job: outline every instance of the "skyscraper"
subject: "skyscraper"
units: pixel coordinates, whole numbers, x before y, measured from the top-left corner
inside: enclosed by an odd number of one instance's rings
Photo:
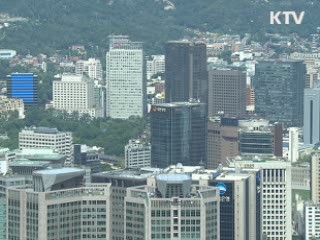
[[[192,181],[190,176],[185,174],[176,174],[160,174],[156,176],[154,185],[150,185],[128,188],[125,200],[125,239],[135,239],[148,240],[153,239],[170,240],[174,239],[179,240],[187,239],[200,240],[207,239],[220,240],[219,227],[219,189],[213,187],[196,185],[191,185]]]
[[[231,240],[250,240],[248,239],[261,240],[261,201],[260,182],[256,180],[260,177],[260,170],[250,171],[238,171],[234,172],[234,169],[230,168],[231,169],[212,175],[219,175],[215,178],[208,181],[208,185],[220,188],[220,239]]]
[[[212,117],[218,114],[218,112],[223,112],[225,116],[232,117],[242,117],[246,115],[246,100],[247,96],[246,81],[246,72],[238,69],[227,69],[223,70],[209,70],[208,105],[208,116]]]
[[[131,42],[127,36],[110,36],[110,42],[109,51],[106,55],[106,112],[108,117],[115,118],[126,119],[132,116],[143,116],[146,110],[145,100],[146,94],[145,65],[144,53],[142,43],[135,42]]]
[[[208,166],[210,169],[218,167],[219,163],[225,165],[227,157],[230,158],[240,155],[263,156],[270,156],[274,155],[282,158],[282,125],[277,123],[271,125],[268,120],[262,119],[253,119],[247,120],[236,118],[229,118],[216,116],[218,117],[208,119],[208,139],[207,143],[208,147]]]
[[[7,94],[8,98],[11,98],[22,99],[25,106],[25,108],[35,105],[38,103],[38,85],[37,76],[32,73],[14,73],[12,74],[7,76],[7,83],[6,81],[7,89]]]
[[[311,200],[316,204],[320,204],[320,177],[319,173],[320,165],[320,154],[318,153],[316,153],[312,155],[311,160]]]
[[[320,87],[319,85],[312,89],[305,89],[304,92],[304,115],[303,130],[304,138],[303,140],[305,144],[315,144],[319,142],[320,142]]]
[[[130,187],[146,185],[148,177],[149,177],[155,174],[156,169],[135,169],[129,170],[115,170],[114,171],[97,173],[92,175],[92,182],[97,183],[111,183],[111,189],[112,193],[111,204],[111,234],[108,239],[111,240],[125,240],[124,233],[125,228],[124,224],[125,214],[125,202],[124,198],[126,197],[127,189]],[[160,169],[157,170],[160,171]]]
[[[255,93],[256,102],[255,111],[258,116],[263,117],[272,121],[283,123],[288,127],[292,126],[295,127],[301,127],[303,124],[303,91],[305,86],[306,68],[302,61],[291,61],[270,60],[266,61],[261,61],[256,65],[255,76],[253,82]]]
[[[100,184],[84,185],[83,181],[86,170],[70,168],[35,171],[33,175],[33,186],[26,186],[8,189],[7,198],[7,239],[45,239],[49,240],[62,239],[109,239],[110,233],[110,206],[110,184]]]
[[[291,190],[291,164],[284,159],[272,157],[265,157],[257,158],[252,156],[250,157],[239,157],[232,159],[228,159],[231,167],[247,169],[261,169],[261,176],[256,180],[260,182],[261,199],[262,225],[261,224],[262,234],[269,240],[276,240],[281,239],[292,240],[292,219]]]
[[[207,62],[206,45],[202,43],[194,43],[183,41],[171,41],[166,44],[165,49],[165,82],[166,102],[183,102],[188,101],[191,99],[197,99],[204,103],[207,103],[207,89],[208,85]]]
[[[207,164],[208,168],[212,169],[216,168],[221,164],[225,164],[226,157],[235,157],[239,155],[239,139],[238,135],[239,125],[239,119],[233,118],[216,117],[214,118],[210,118],[208,122],[208,131],[207,152],[208,150],[207,159]]]
[[[184,165],[196,166],[200,164],[206,165],[207,160],[206,155],[207,123],[207,117],[206,104],[195,102],[178,102],[174,103],[168,103],[151,105],[151,140],[152,166],[156,167],[163,168],[173,164],[181,163]]]

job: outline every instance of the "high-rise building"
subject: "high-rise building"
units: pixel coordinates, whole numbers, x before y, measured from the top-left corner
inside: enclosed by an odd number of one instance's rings
[[[216,169],[205,169],[199,166],[184,166],[180,164],[172,165],[162,171],[165,173],[177,173],[189,174],[192,178],[192,183],[201,185],[202,186],[210,186],[219,188],[220,196],[220,239],[231,240],[261,240],[261,213],[261,194],[260,187],[261,171],[257,169],[244,169],[225,167],[220,166]]]
[[[246,101],[247,97],[246,80],[246,72],[238,69],[227,69],[223,70],[209,70],[208,105],[208,116],[213,117],[219,113],[223,113],[226,117],[244,117],[246,114]]]
[[[66,165],[71,164],[73,159],[73,145],[72,147],[73,142],[72,133],[68,132],[60,132],[55,128],[37,127],[39,128],[27,128],[22,130],[19,134],[19,149],[30,148],[51,148],[56,150],[60,153],[65,155],[67,158],[65,162]]]
[[[166,102],[185,102],[191,99],[197,99],[204,103],[207,103],[208,93],[208,83],[207,62],[206,45],[202,43],[194,43],[183,41],[171,41],[166,44],[165,49],[165,82]]]
[[[291,61],[269,60],[267,61],[261,61],[256,65],[255,76],[253,81],[253,85],[255,93],[255,111],[258,116],[263,117],[272,121],[282,123],[289,127],[301,127],[303,124],[303,93],[305,85],[306,72],[306,68],[302,61]]]
[[[85,74],[86,75],[90,78],[99,82],[101,82],[103,78],[103,74],[102,67],[101,63],[99,59],[91,58],[87,59],[89,60],[78,60],[76,63],[75,72],[77,75],[81,75]]]
[[[294,162],[298,161],[299,155],[299,128],[292,127],[290,128],[289,129],[289,152],[288,157],[289,161]]]
[[[125,170],[118,170],[107,172],[97,173],[92,175],[92,182],[97,183],[111,183],[112,198],[111,199],[111,234],[108,239],[117,240],[125,240],[124,228],[125,210],[124,198],[126,197],[127,189],[130,187],[146,185],[148,177],[152,176],[156,172],[161,170],[159,169],[153,169],[141,168],[143,169]]]
[[[239,150],[241,156],[246,155],[256,156],[257,155],[273,156],[274,152],[274,148],[273,133],[270,128],[268,120],[261,119],[257,120],[239,120]]]
[[[84,114],[88,114],[92,117],[103,117],[103,111],[102,107],[98,106],[95,101],[95,92],[94,85],[93,81],[86,76],[81,75],[63,74],[61,80],[57,80],[53,81],[53,108],[63,111],[67,111],[69,114],[74,112],[78,112],[80,116]]]
[[[220,190],[220,239],[231,240],[261,240],[261,200],[260,183],[258,179],[260,178],[260,170],[252,171],[234,172],[234,169],[230,169],[213,175],[219,175],[213,179],[208,181],[208,185],[218,187]]]
[[[304,210],[305,216],[305,238],[303,239],[308,240],[319,239],[320,235],[320,205],[309,203],[308,202],[305,206],[305,212]]]
[[[239,155],[239,145],[238,140],[239,120],[235,118],[226,118],[217,116],[219,117],[210,118],[208,122],[208,126],[207,155],[207,165],[209,169],[215,169],[221,164],[225,165],[225,160],[229,157],[235,157]]]
[[[259,180],[261,183],[261,197],[262,209],[261,207],[262,215],[262,226],[261,224],[262,234],[269,240],[276,240],[281,239],[292,240],[292,217],[291,194],[291,163],[286,161],[284,159],[272,157],[252,157],[238,157],[228,160],[231,167],[246,169],[261,169],[261,174]]]
[[[14,174],[10,175],[8,174],[4,176],[0,176],[0,239],[8,239],[6,238],[7,218],[7,209],[6,211],[7,206],[7,202],[6,198],[7,194],[7,188],[17,186],[25,186],[26,184],[30,184],[30,180],[28,176],[23,176]]]
[[[136,168],[151,167],[151,147],[150,143],[142,143],[141,141],[137,140],[130,140],[128,144],[125,147],[125,167],[130,169],[131,168]]]
[[[207,161],[206,152],[207,128],[207,107],[205,103],[191,102],[178,102],[174,103],[165,103],[152,105],[151,110],[151,132],[152,166],[162,168],[164,168],[170,165],[180,163],[191,166],[206,165]]]
[[[282,139],[282,125],[278,123],[270,124],[268,120],[260,119],[253,119],[247,120],[236,118],[230,118],[217,116],[213,118],[210,118],[208,122],[208,134],[207,149],[208,153],[207,157],[208,161],[208,167],[212,169],[217,167],[221,164],[225,165],[227,157],[230,158],[240,155],[263,156],[274,155],[282,158],[282,150],[283,146]]]
[[[127,36],[111,36],[110,39],[109,51],[106,55],[106,108],[107,116],[113,118],[127,119],[131,116],[138,116],[142,117],[146,111],[146,91],[145,68],[145,61],[142,43],[135,42],[131,42]]]
[[[62,239],[79,239],[83,240],[96,239],[108,239],[110,234],[110,224],[111,220],[110,215],[111,210],[110,199],[110,184],[83,184],[85,170],[70,168],[36,171],[33,173],[33,186],[29,186],[13,188],[8,188],[7,199],[7,239],[18,239],[23,240],[30,239],[45,239],[49,240]]]
[[[311,89],[305,89],[304,92],[304,114],[303,131],[304,137],[303,135],[303,140],[305,144],[315,144],[319,142],[320,142],[320,85],[317,85],[315,88]]]
[[[318,153],[314,153],[311,158],[311,200],[316,204],[320,204],[320,176],[319,172],[320,166],[320,154]]]
[[[149,57],[146,62],[146,73],[147,79],[151,79],[152,76],[156,74],[164,74],[165,72],[165,56],[163,55],[153,55]]]
[[[143,240],[156,239],[168,240],[177,239],[175,240],[189,239],[198,240],[207,239],[220,240],[219,227],[219,189],[206,186],[192,185],[191,177],[185,174],[168,174],[160,174],[155,177],[155,184],[128,188],[125,200],[125,239],[139,239]]]
[[[37,104],[38,102],[38,83],[37,76],[32,73],[11,73],[13,74],[7,76],[6,87],[7,85],[7,97],[10,98],[22,99],[24,104],[26,108]]]

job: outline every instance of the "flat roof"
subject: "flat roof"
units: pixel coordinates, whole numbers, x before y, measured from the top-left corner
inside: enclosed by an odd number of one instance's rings
[[[16,160],[18,161],[14,161],[8,165],[11,167],[45,167],[49,165],[50,163],[51,162],[43,161],[37,161],[21,160]]]
[[[205,103],[197,102],[172,102],[170,103],[164,103],[152,104],[152,106],[161,107],[175,107],[192,106],[201,105],[205,105]]]
[[[156,179],[160,181],[171,182],[180,182],[182,181],[191,180],[191,176],[187,175],[188,174],[178,173],[167,173],[165,174],[160,174],[156,176]]]
[[[28,159],[34,160],[38,160],[42,159],[40,160],[56,161],[64,160],[66,157],[65,155],[59,154],[51,154],[53,155],[47,154],[41,154],[37,155],[30,155],[25,157]]]
[[[145,179],[161,171],[161,169],[157,168],[145,168],[143,169],[130,169],[116,170],[98,173],[93,174],[92,176],[99,177],[121,178],[126,179]]]
[[[68,173],[81,173],[81,172],[85,173],[85,170],[84,169],[74,168],[61,168],[57,169],[53,169],[43,170],[35,171],[34,173],[42,175],[48,175],[52,174],[52,175]]]

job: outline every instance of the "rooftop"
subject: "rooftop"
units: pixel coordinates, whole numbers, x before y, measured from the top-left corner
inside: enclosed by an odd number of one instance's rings
[[[14,161],[8,165],[11,167],[46,167],[48,166],[50,162],[42,161],[37,161],[21,160],[16,160],[18,161]]]
[[[62,168],[58,169],[55,169],[41,170],[33,172],[36,173],[38,175],[55,175],[59,174],[74,173],[80,173],[85,172],[85,170],[77,168]]]
[[[189,175],[185,174],[171,173],[167,173],[169,174],[160,174],[156,176],[156,179],[161,181],[170,182],[168,183],[176,182],[180,182],[188,180],[191,180],[191,177]]]
[[[163,103],[153,104],[152,107],[178,107],[189,106],[204,105],[204,103],[201,103],[197,101],[191,101],[189,102],[179,102]]]
[[[142,168],[140,169],[132,169],[116,170],[112,171],[104,172],[93,174],[93,176],[104,177],[118,178],[129,179],[145,179],[149,177],[150,176],[154,175],[154,173],[158,173],[162,170],[158,168]]]

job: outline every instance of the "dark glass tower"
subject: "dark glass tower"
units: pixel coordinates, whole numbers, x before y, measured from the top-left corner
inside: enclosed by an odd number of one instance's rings
[[[202,43],[193,43],[181,41],[173,41],[167,43],[165,49],[165,80],[166,102],[185,102],[191,99],[197,99],[204,103],[207,103],[208,74],[207,71],[207,62],[206,45]]]
[[[37,104],[38,102],[38,87],[37,76],[31,73],[14,73],[12,74],[7,76],[7,97],[9,98],[13,98],[22,99],[25,105],[25,107],[29,107]]]
[[[261,61],[256,65],[255,76],[253,81],[253,85],[255,92],[255,110],[257,115],[275,122],[284,123],[287,128],[292,126],[299,127],[303,126],[303,99],[306,74],[306,68],[302,61],[292,61],[270,60],[268,61]]]
[[[154,104],[151,109],[151,135],[152,157],[152,166],[162,168],[168,167],[170,165],[180,163],[184,165],[195,166],[202,164],[206,165],[207,156],[206,155],[207,123],[207,115],[206,104],[202,103],[178,102],[174,103]]]

